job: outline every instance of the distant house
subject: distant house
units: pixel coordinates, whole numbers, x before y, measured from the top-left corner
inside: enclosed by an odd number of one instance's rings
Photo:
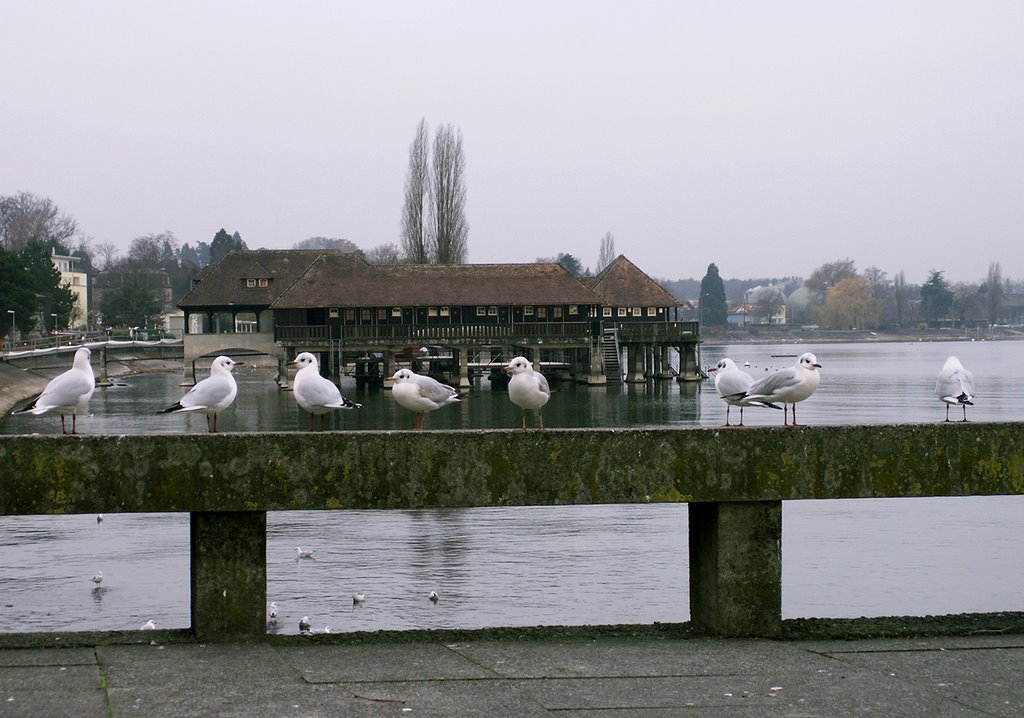
[[[559,264],[371,265],[356,254],[325,250],[258,250],[232,253],[199,275],[192,290],[179,302],[186,320],[186,358],[194,359],[227,348],[278,355],[281,365],[297,351],[320,352],[325,368],[357,362],[364,373],[389,377],[397,357],[407,353],[408,347],[436,346],[448,351],[461,383],[468,383],[470,364],[489,363],[497,351],[524,353],[536,362],[555,362],[583,380],[596,381],[621,377],[621,369],[603,349],[611,333],[616,357],[620,346],[675,346],[690,360],[698,337],[696,322],[672,322],[676,300],[623,256],[596,277],[582,282]]]
[[[54,248],[51,252],[51,262],[60,274],[62,286],[67,286],[74,296],[74,307],[68,329],[85,329],[88,325],[89,295],[89,276],[84,270],[83,261],[80,257],[68,255],[59,255]]]

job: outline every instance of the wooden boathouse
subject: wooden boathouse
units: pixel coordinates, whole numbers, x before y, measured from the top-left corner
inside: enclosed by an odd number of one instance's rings
[[[287,384],[286,362],[301,350],[319,354],[325,374],[353,370],[359,378],[386,382],[399,364],[411,364],[434,373],[445,372],[453,383],[468,386],[474,373],[500,369],[511,357],[522,353],[547,372],[592,384],[623,380],[637,382],[653,378],[700,379],[696,353],[699,335],[697,322],[677,320],[678,301],[622,255],[597,276],[579,279],[559,264],[371,265],[359,255],[328,250],[259,250],[233,252],[204,270],[179,305],[185,315],[185,379],[194,381],[195,360],[223,353],[267,354],[278,358],[280,384]]]

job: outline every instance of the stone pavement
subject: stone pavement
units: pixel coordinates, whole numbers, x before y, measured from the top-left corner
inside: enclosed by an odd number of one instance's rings
[[[753,639],[651,638],[620,637],[358,643],[325,636],[305,641],[215,645],[155,641],[151,644],[0,650],[0,716],[246,716],[562,716],[566,718],[644,716],[1024,716],[1024,635],[982,635],[969,637],[783,641]]]

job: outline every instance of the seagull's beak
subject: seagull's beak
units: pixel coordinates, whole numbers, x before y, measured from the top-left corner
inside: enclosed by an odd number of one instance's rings
[[[511,373],[512,372],[512,368],[509,364],[509,366],[504,367],[504,371],[507,373]]]
[[[821,365],[817,363],[814,363],[813,366],[815,368],[821,368]]]

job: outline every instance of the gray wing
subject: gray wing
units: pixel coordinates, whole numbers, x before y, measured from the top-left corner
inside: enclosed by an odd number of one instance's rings
[[[441,383],[428,376],[416,374],[415,379],[417,385],[422,396],[438,403],[444,402],[453,396],[457,396],[456,390],[450,386]]]
[[[535,376],[537,377],[537,385],[540,390],[544,393],[550,395],[551,392],[548,381],[544,375],[538,372],[535,372]]]
[[[795,386],[800,383],[799,379],[794,368],[786,368],[773,373],[751,385],[747,391],[747,397],[769,397],[773,396],[779,392]]]

